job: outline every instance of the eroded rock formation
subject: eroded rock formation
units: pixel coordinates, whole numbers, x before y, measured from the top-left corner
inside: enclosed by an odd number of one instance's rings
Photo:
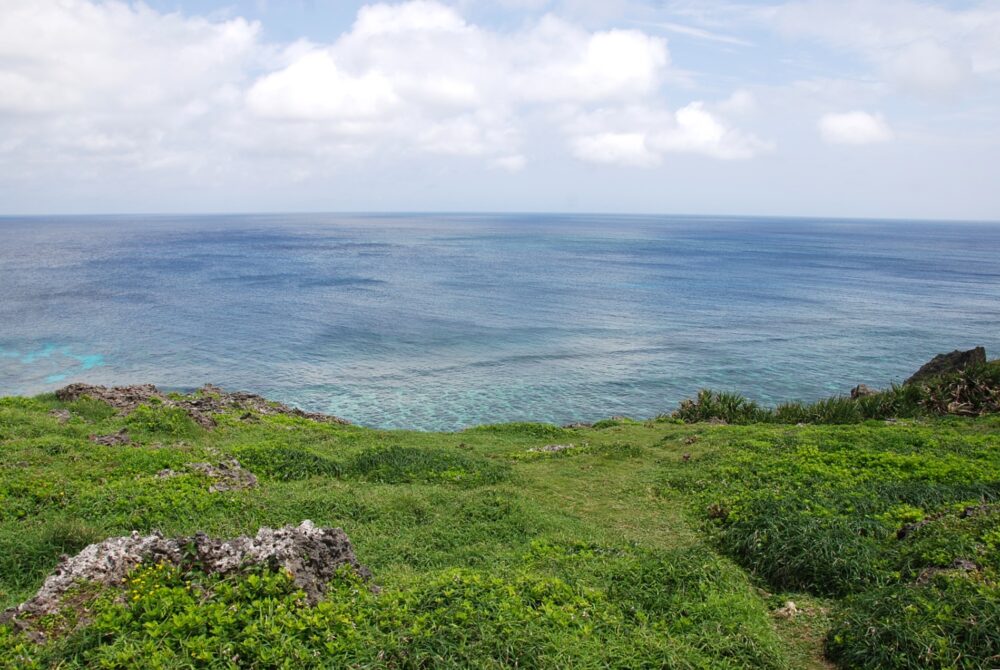
[[[65,605],[65,598],[70,589],[81,583],[92,583],[119,589],[129,573],[141,563],[165,563],[186,568],[195,568],[209,574],[230,574],[256,565],[286,570],[313,604],[325,593],[326,585],[338,569],[346,565],[367,580],[371,572],[359,563],[347,535],[340,528],[320,528],[306,520],[298,526],[287,526],[277,529],[262,527],[254,537],[242,536],[228,540],[215,539],[201,533],[189,537],[167,538],[158,533],[111,538],[88,546],[75,556],[65,557],[33,598],[0,614],[0,621],[30,631],[30,623],[39,617],[60,612]]]
[[[105,402],[123,415],[127,415],[143,404],[155,404],[183,409],[194,421],[208,430],[216,425],[213,415],[235,410],[266,415],[283,415],[300,417],[325,423],[350,424],[346,420],[327,414],[308,412],[277,402],[268,400],[256,394],[240,392],[228,392],[209,383],[194,393],[179,397],[170,397],[151,384],[114,387],[75,383],[56,391],[57,399],[68,403],[87,396]]]

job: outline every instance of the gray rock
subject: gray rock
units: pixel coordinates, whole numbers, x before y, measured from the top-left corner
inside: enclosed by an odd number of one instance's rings
[[[341,528],[319,528],[307,519],[298,526],[286,526],[279,529],[261,528],[254,537],[242,536],[229,540],[218,540],[201,533],[189,537],[165,538],[158,533],[142,536],[137,531],[126,537],[115,537],[88,546],[73,558],[65,557],[33,598],[0,614],[0,624],[10,623],[23,630],[30,631],[32,621],[46,615],[58,613],[63,607],[66,593],[79,583],[94,583],[113,588],[121,588],[128,574],[141,563],[165,563],[188,569],[197,569],[209,574],[229,574],[254,566],[286,570],[311,603],[317,602],[325,591],[328,582],[339,568],[348,564],[361,578],[370,579],[371,572],[358,562],[349,539]]]
[[[126,429],[124,428],[115,433],[104,435],[99,435],[93,434],[89,436],[90,441],[105,446],[122,446],[131,444],[131,439]]]
[[[576,448],[574,444],[550,444],[541,447],[537,447],[528,449],[529,452],[554,453]]]
[[[980,346],[970,350],[964,351],[956,350],[949,353],[937,355],[906,380],[903,384],[911,384],[939,375],[961,371],[968,367],[976,365],[982,365],[986,363],[986,353],[984,348]]]
[[[55,395],[62,402],[73,402],[83,397],[87,397],[105,402],[123,414],[129,413],[142,404],[150,404],[153,399],[166,403],[170,400],[152,384],[117,387],[108,387],[92,385],[81,383],[74,383],[56,391]]]
[[[239,392],[227,392],[213,385],[206,385],[197,392],[177,399],[169,397],[152,384],[117,387],[108,387],[79,383],[75,383],[56,391],[57,398],[64,402],[71,402],[83,397],[88,397],[105,402],[125,416],[143,404],[156,404],[183,409],[194,421],[204,428],[210,429],[217,425],[212,415],[235,410],[245,411],[242,420],[249,420],[246,411],[267,415],[278,414],[306,418],[314,421],[347,425],[351,422],[334,416],[318,413],[312,413],[277,402],[273,402],[255,394]]]
[[[850,395],[851,399],[856,399],[873,395],[875,395],[877,392],[871,389],[864,384],[859,384],[851,390]]]
[[[49,415],[55,417],[60,424],[64,424],[68,422],[72,417],[71,413],[65,409],[54,409],[49,412]]]
[[[256,487],[258,483],[257,476],[242,467],[238,460],[232,459],[215,465],[208,463],[191,463],[186,466],[216,481],[208,487],[210,492],[221,492],[242,490]]]

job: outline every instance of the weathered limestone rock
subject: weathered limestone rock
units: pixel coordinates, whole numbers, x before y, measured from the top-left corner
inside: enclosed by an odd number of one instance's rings
[[[105,446],[122,446],[131,444],[131,439],[126,429],[123,428],[117,432],[105,435],[98,435],[94,434],[89,436],[90,441]]]
[[[266,566],[272,569],[284,569],[291,575],[296,586],[302,589],[311,603],[318,601],[335,572],[346,564],[365,580],[371,577],[370,571],[358,562],[349,539],[341,528],[319,528],[307,519],[298,526],[287,526],[277,529],[261,528],[254,537],[242,536],[229,540],[213,539],[202,533],[189,537],[165,538],[158,533],[143,536],[134,531],[131,536],[111,538],[88,546],[73,558],[65,557],[33,598],[0,614],[0,623],[9,623],[28,630],[30,621],[46,615],[58,613],[65,605],[64,598],[69,590],[80,583],[94,583],[113,588],[120,588],[129,572],[143,562],[164,563],[201,570],[209,574],[229,574],[254,566]]]
[[[81,383],[74,383],[56,391],[55,394],[58,399],[64,402],[71,402],[85,396],[102,401],[117,409],[123,414],[129,413],[142,404],[149,404],[153,398],[165,403],[170,400],[152,384],[117,387],[108,387],[92,385]]]
[[[782,618],[793,618],[804,612],[796,606],[796,602],[790,600],[785,602],[785,603],[782,607],[775,610],[775,615]]]
[[[208,430],[217,425],[212,415],[234,410],[241,410],[267,415],[278,414],[306,418],[314,421],[347,425],[349,421],[330,415],[308,412],[277,402],[270,401],[256,394],[237,392],[227,392],[220,388],[209,384],[204,386],[196,393],[178,399],[169,397],[152,384],[117,387],[108,387],[79,383],[75,383],[56,391],[56,397],[65,402],[71,402],[83,397],[88,397],[105,402],[125,416],[143,404],[159,404],[164,406],[181,408],[197,423]]]
[[[64,424],[70,421],[72,417],[71,413],[67,410],[63,409],[54,409],[49,412],[49,415],[54,417],[60,424]]]
[[[550,444],[539,447],[529,448],[528,451],[532,452],[555,453],[568,450],[575,448],[575,444]]]
[[[209,488],[210,492],[236,491],[256,487],[258,483],[257,476],[242,467],[238,460],[232,459],[215,465],[208,463],[191,463],[186,466],[214,480]]]
[[[851,399],[856,399],[873,395],[875,395],[877,392],[871,389],[864,384],[859,384],[851,390],[850,395]]]

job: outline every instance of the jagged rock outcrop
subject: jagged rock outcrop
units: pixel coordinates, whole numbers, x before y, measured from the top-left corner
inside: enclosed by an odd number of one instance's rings
[[[549,444],[539,447],[529,448],[528,452],[547,453],[556,453],[576,448],[574,444]]]
[[[131,439],[127,430],[123,428],[117,432],[105,435],[101,435],[93,434],[89,436],[89,440],[97,444],[108,446],[121,446],[131,444]]]
[[[8,623],[30,632],[31,622],[42,616],[58,613],[65,605],[65,596],[76,585],[87,582],[120,589],[130,571],[143,562],[170,564],[187,568],[195,568],[209,574],[230,574],[256,565],[288,571],[297,587],[302,589],[311,603],[318,601],[335,572],[343,566],[349,566],[364,579],[370,578],[371,572],[358,562],[349,539],[341,528],[319,528],[306,519],[298,526],[289,525],[278,529],[262,527],[254,537],[242,536],[229,540],[213,539],[202,533],[189,537],[167,538],[158,533],[111,538],[88,546],[74,557],[65,557],[33,598],[0,614],[0,623]]]
[[[875,395],[877,392],[871,389],[865,384],[860,384],[851,389],[850,396],[852,399],[856,399],[873,395]]]
[[[924,365],[904,382],[904,384],[911,384],[936,376],[960,371],[974,365],[983,365],[987,362],[985,348],[980,346],[966,351],[956,350],[949,353],[937,355]]]
[[[60,424],[64,424],[68,422],[72,419],[72,414],[68,410],[62,409],[54,409],[49,412],[49,415],[55,418]]]
[[[85,396],[105,402],[123,415],[127,415],[143,404],[156,404],[183,409],[194,421],[208,430],[217,425],[212,415],[235,410],[270,415],[278,414],[305,418],[320,422],[348,425],[350,422],[335,416],[320,413],[306,412],[252,393],[228,392],[209,383],[195,393],[179,397],[170,397],[151,384],[114,387],[75,383],[56,391],[57,398],[64,402],[72,402]]]
[[[233,491],[255,488],[258,484],[257,476],[247,470],[234,458],[215,465],[205,462],[188,464],[188,467],[210,478],[213,482],[208,489],[211,493]]]
[[[191,471],[197,472],[211,479],[212,483],[209,487],[209,493],[233,491],[256,488],[259,482],[256,476],[251,472],[242,467],[237,459],[232,459],[221,462],[216,465],[206,462],[191,463],[185,464],[185,468]],[[183,471],[179,472],[168,467],[156,473],[155,479],[168,479],[182,475]]]

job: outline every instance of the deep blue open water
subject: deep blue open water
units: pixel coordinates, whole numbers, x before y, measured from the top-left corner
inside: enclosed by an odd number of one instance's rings
[[[670,409],[702,387],[736,390],[766,403],[824,397],[862,382],[877,386],[901,380],[936,352],[981,345],[1000,357],[1000,225],[983,224],[690,217],[479,215],[256,215],[252,216],[0,218],[0,395],[40,393],[76,381],[111,384],[146,382],[186,389],[206,383],[247,390],[372,426],[451,429],[487,422],[594,420],[618,413],[645,418]]]

